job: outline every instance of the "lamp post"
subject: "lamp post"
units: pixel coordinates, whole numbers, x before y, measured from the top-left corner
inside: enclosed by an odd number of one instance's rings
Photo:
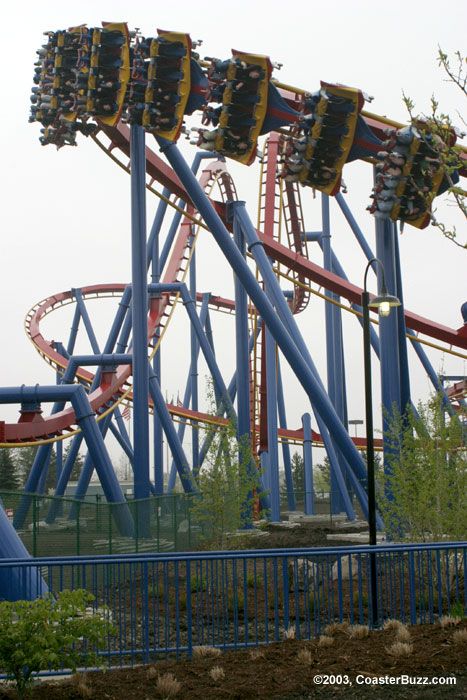
[[[376,503],[374,449],[371,368],[370,323],[369,308],[377,308],[381,317],[388,317],[392,307],[399,306],[400,302],[398,298],[388,294],[385,281],[384,268],[379,259],[373,258],[367,264],[364,275],[364,287],[361,298],[363,317],[364,363],[366,426],[367,474],[368,513],[369,535],[369,544],[374,547],[377,543],[376,524]],[[375,628],[378,624],[377,593],[376,558],[374,550],[370,554],[370,571],[372,624]],[[377,263],[380,267],[382,275],[380,295],[371,298],[366,286],[368,272],[373,263]]]
[[[361,425],[363,425],[364,421],[360,419],[352,419],[347,421],[349,425],[354,425],[355,427],[355,437],[357,437],[358,426]]]

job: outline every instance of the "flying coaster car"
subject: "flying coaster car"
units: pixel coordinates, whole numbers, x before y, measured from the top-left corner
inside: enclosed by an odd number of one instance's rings
[[[129,48],[129,33],[126,23],[103,23],[102,29],[94,29],[92,35],[92,41],[87,96],[86,113],[93,116],[103,123],[113,127],[118,122],[123,106],[128,82],[130,75]]]
[[[321,82],[321,90],[306,99],[305,104],[308,113],[303,116],[299,124],[301,135],[289,138],[286,147],[284,166],[281,175],[287,181],[299,182],[332,196],[339,191],[343,166],[347,160],[354,140],[358,117],[364,103],[364,97],[361,91],[357,89]]]
[[[267,56],[251,54],[232,50],[232,59],[221,61],[213,59],[208,75],[211,86],[211,95],[215,101],[222,102],[221,107],[215,110],[218,114],[218,127],[215,131],[201,130],[198,145],[203,148],[215,151],[247,165],[251,164],[255,159],[257,147],[257,139],[261,133],[268,106],[269,79],[272,73],[272,64]]]
[[[151,40],[149,48],[149,64],[147,70],[147,85],[144,97],[144,109],[141,116],[141,123],[145,129],[171,141],[175,141],[178,137],[182,127],[185,110],[190,94],[191,84],[191,51],[192,43],[189,34],[158,30],[158,37]],[[132,117],[137,118],[137,110]]]
[[[97,129],[96,125],[86,123],[87,118],[92,116],[109,125],[116,125],[123,106],[129,75],[129,36],[126,24],[103,23],[102,29],[87,29],[85,25],[71,28],[67,31],[48,32],[48,41],[38,52],[40,59],[35,70],[30,121],[40,121],[43,126],[40,142],[44,145],[52,143],[59,148],[64,145],[76,145],[76,135],[78,131],[88,135]]]
[[[437,135],[432,133],[420,123],[419,128],[411,126],[391,132],[390,137],[384,144],[386,150],[378,152],[379,162],[376,166],[376,177],[372,195],[373,203],[368,209],[378,218],[400,220],[421,229],[427,226],[431,217],[431,205],[434,198],[440,191],[445,175],[441,153],[446,147],[446,143]]]

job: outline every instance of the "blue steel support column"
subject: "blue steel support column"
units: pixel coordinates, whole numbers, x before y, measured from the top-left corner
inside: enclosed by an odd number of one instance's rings
[[[128,440],[126,440],[118,428],[111,421],[108,426],[108,428],[114,436],[117,441],[125,453],[128,458],[131,465],[133,465],[133,450],[131,445]]]
[[[114,420],[117,426],[117,431],[120,435],[123,442],[126,446],[126,448],[123,448],[129,458],[131,466],[133,467],[133,450],[131,444],[130,438],[128,432],[126,428],[125,421],[118,407],[112,412]]]
[[[379,318],[380,340],[381,393],[383,412],[382,420],[383,430],[384,467],[385,473],[389,476],[389,468],[387,457],[391,448],[387,433],[389,426],[390,417],[395,407],[398,412],[402,411],[400,386],[399,339],[398,318],[397,314],[389,314],[389,316]],[[382,263],[384,270],[386,285],[388,293],[397,296],[398,292],[396,281],[394,231],[391,220],[375,219],[376,239],[376,256]],[[381,274],[378,265],[378,279]],[[391,497],[389,488],[387,496]]]
[[[204,327],[208,316],[210,294],[208,293],[203,295],[203,299],[199,317],[202,327]],[[167,492],[171,493],[175,486],[177,472],[177,468],[175,460],[172,460],[167,487]],[[191,381],[191,377],[189,374],[186,384],[183,399],[183,406],[188,406],[191,399],[191,389],[192,385]],[[185,423],[181,422],[177,432],[180,443],[183,443],[185,431]],[[196,478],[199,470],[193,467],[193,474]],[[198,342],[197,347],[197,358],[199,355],[200,347]]]
[[[161,199],[159,202],[149,236],[147,246],[147,253],[151,255],[152,267],[152,272],[151,279],[152,283],[158,283],[160,279],[161,268],[160,267],[160,232],[166,211],[168,206],[167,202]],[[164,491],[163,436],[162,426],[155,411],[153,414],[153,459],[154,491],[155,495],[161,495]],[[161,383],[161,347],[160,344],[153,358],[153,370],[160,386]],[[158,326],[154,338],[154,342],[157,346],[160,331]],[[163,196],[167,198],[170,196],[169,189],[163,188]]]
[[[244,208],[240,207],[235,211],[239,217],[251,252],[268,287],[269,294],[274,297],[274,302],[280,319],[285,326],[284,330],[290,335],[290,339],[306,364],[317,385],[324,395],[329,407],[329,399],[325,393],[324,387],[305,343],[273,272],[270,262],[251,222]],[[345,510],[349,519],[355,519],[355,514],[330,433],[336,436],[336,428],[330,431],[316,406],[312,404],[318,426],[325,448],[335,472]],[[346,430],[340,422],[340,427],[345,431],[346,437],[350,442],[354,451],[353,459],[348,461],[343,460],[344,467],[348,470],[348,476],[365,511],[366,495],[358,480],[365,477],[365,467]],[[338,418],[331,402],[330,406],[335,417]]]
[[[176,462],[178,471],[182,485],[186,493],[198,493],[198,488],[191,472],[182,446],[179,440],[174,426],[159,385],[151,367],[149,367],[149,391],[154,404],[154,410],[157,412],[174,458]]]
[[[276,362],[276,345],[273,337],[266,327],[266,375],[267,397],[267,416],[269,471],[270,479],[270,497],[271,503],[270,520],[273,522],[280,522],[280,489],[279,476],[278,453],[277,410],[277,385]]]
[[[134,499],[148,498],[150,494],[149,461],[148,371],[147,344],[147,323],[148,305],[147,282],[146,243],[145,162],[145,133],[142,127],[131,124],[130,131],[131,167],[131,213],[132,267],[132,335],[133,357],[133,424],[134,446]],[[148,522],[141,522],[140,534],[147,534]]]
[[[0,599],[12,601],[21,600],[31,600],[45,596],[48,592],[48,588],[40,574],[39,569],[27,568],[17,568],[13,567],[0,568]],[[3,509],[0,505],[0,559],[33,559],[30,555]]]
[[[303,450],[304,470],[305,492],[305,514],[310,515],[314,514],[314,495],[313,476],[312,453],[312,443],[311,420],[310,414],[306,413],[302,415],[303,437]]]
[[[78,305],[76,305],[69,337],[67,345],[67,352],[69,356],[73,353],[77,335],[79,328],[79,324],[81,317],[80,310]]]
[[[410,378],[408,361],[406,331],[404,301],[403,297],[401,264],[400,257],[398,237],[397,224],[393,222],[394,257],[395,261],[395,273],[396,295],[400,302],[400,306],[395,309],[397,316],[399,351],[400,381],[400,390],[401,410],[404,414],[411,405]]]
[[[269,263],[253,229],[254,240],[250,244],[250,250],[255,248],[259,250],[258,258],[266,275],[270,272],[272,276],[271,289],[275,297],[274,301],[278,310],[287,322],[287,328],[277,316],[270,302],[255,279],[253,274],[243,259],[220,218],[191,172],[175,145],[159,137],[157,140],[170,163],[188,192],[194,204],[207,224],[212,234],[232,268],[238,274],[247,293],[249,295],[305,390],[311,402],[321,416],[327,428],[333,432],[334,439],[349,462],[351,475],[366,472],[363,462],[346,430],[338,418],[326,394],[308,363],[309,354],[301,337]],[[357,486],[357,492],[364,514],[368,512],[366,495]],[[291,338],[290,331],[293,332],[298,344]],[[350,503],[347,512],[354,513]],[[247,226],[251,226],[247,216]]]
[[[341,377],[336,376],[336,353],[339,352],[334,326],[334,308],[331,302],[325,302],[325,309],[326,343],[328,395],[341,421],[342,417],[338,409],[337,402],[337,387],[341,380]],[[324,269],[332,272],[331,236],[330,225],[329,196],[321,194],[322,216],[322,230],[321,245],[323,252]],[[333,514],[340,513],[343,508],[335,472],[335,467],[328,455],[330,462],[331,509]],[[332,292],[325,290],[325,296],[330,299],[334,299],[335,295]]]
[[[74,384],[70,386],[42,386],[0,387],[0,403],[47,402],[60,402],[71,401],[75,414],[76,420],[82,431],[102,485],[105,494],[108,501],[123,507],[116,507],[114,513],[122,535],[131,535],[133,531],[133,523],[123,494],[112,466],[109,456],[94,418],[94,414],[83,386]]]
[[[347,221],[368,261],[375,257],[372,251],[355,219],[342,194],[340,192],[335,195],[335,199],[344,215]],[[373,264],[373,269],[376,270],[376,268]]]
[[[442,397],[444,407],[451,417],[455,416],[456,414],[443,385],[433,367],[421,344],[415,340],[411,340],[411,344],[428,376],[436,392],[440,393]],[[415,333],[409,329],[407,331],[415,337]]]
[[[245,458],[245,447],[250,445],[251,440],[250,429],[250,388],[248,334],[248,297],[237,275],[234,274],[235,304],[236,354],[237,421],[237,437],[239,448],[238,456],[240,464]],[[234,241],[242,257],[246,258],[246,247],[244,237],[240,227],[233,214],[239,202],[228,202],[229,214],[233,219]],[[242,507],[245,514],[245,523],[251,523],[253,497],[250,493]]]
[[[282,448],[287,498],[287,505],[289,511],[296,511],[296,504],[293,481],[291,465],[290,447],[287,441],[283,439]],[[285,404],[280,360],[278,355],[277,362],[277,379],[278,381],[277,392],[279,423],[281,429],[287,429],[287,424]]]
[[[91,345],[91,347],[94,353],[98,353],[100,352],[97,340],[89,315],[86,307],[84,301],[81,289],[74,289],[73,291],[80,313],[83,322]]]
[[[194,328],[190,324],[190,342],[191,360],[190,365],[191,387],[191,406],[193,411],[198,411],[199,406],[198,401],[198,348],[199,346]],[[199,433],[198,424],[194,422],[191,433],[192,437],[192,469],[195,474],[199,469]],[[191,297],[195,300],[197,291],[196,282],[196,251],[192,249],[189,272],[190,292]],[[192,235],[191,242],[191,246],[194,246],[194,238]],[[194,233],[192,225],[192,234]]]

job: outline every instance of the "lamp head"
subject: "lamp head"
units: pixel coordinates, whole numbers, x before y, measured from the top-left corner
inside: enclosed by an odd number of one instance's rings
[[[382,293],[373,298],[369,303],[369,307],[373,308],[377,308],[380,316],[385,317],[389,316],[392,307],[396,307],[401,305],[400,300],[396,297],[387,293],[384,289]]]

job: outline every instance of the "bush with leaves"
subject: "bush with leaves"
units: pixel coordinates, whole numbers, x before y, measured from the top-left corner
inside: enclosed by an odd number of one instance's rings
[[[19,697],[24,698],[33,681],[33,674],[46,670],[55,670],[66,668],[74,672],[78,666],[99,665],[101,660],[96,651],[102,647],[108,634],[116,632],[110,622],[110,611],[106,608],[93,609],[94,596],[83,590],[64,590],[54,598],[50,596],[32,601],[0,602],[0,670],[14,680]]]
[[[206,436],[210,445],[202,467],[197,478],[200,493],[200,497],[193,499],[192,512],[193,522],[200,526],[202,533],[202,539],[214,548],[222,548],[225,544],[226,534],[251,524],[253,517],[252,507],[253,501],[253,492],[259,498],[257,479],[253,458],[247,435],[237,440],[234,420],[230,420],[226,426],[211,425],[206,431]],[[215,416],[218,410],[212,383],[208,383],[207,397],[211,413]]]
[[[200,497],[193,500],[192,511],[193,521],[201,527],[202,537],[212,548],[224,548],[226,535],[252,522],[252,493],[257,485],[255,477],[250,473],[251,453],[249,445],[241,440],[237,442],[234,426],[230,423],[225,427],[213,429],[212,442],[198,477]]]
[[[462,422],[458,416],[449,416],[445,412],[441,397],[437,395],[425,404],[421,403],[417,406],[418,416],[411,412],[405,417],[393,411],[389,419],[389,426],[386,435],[389,447],[386,457],[389,469],[385,477],[379,504],[388,530],[414,541],[437,541],[446,537],[450,539],[463,539],[467,530],[467,510],[465,506],[465,495],[467,491],[467,450]]]

